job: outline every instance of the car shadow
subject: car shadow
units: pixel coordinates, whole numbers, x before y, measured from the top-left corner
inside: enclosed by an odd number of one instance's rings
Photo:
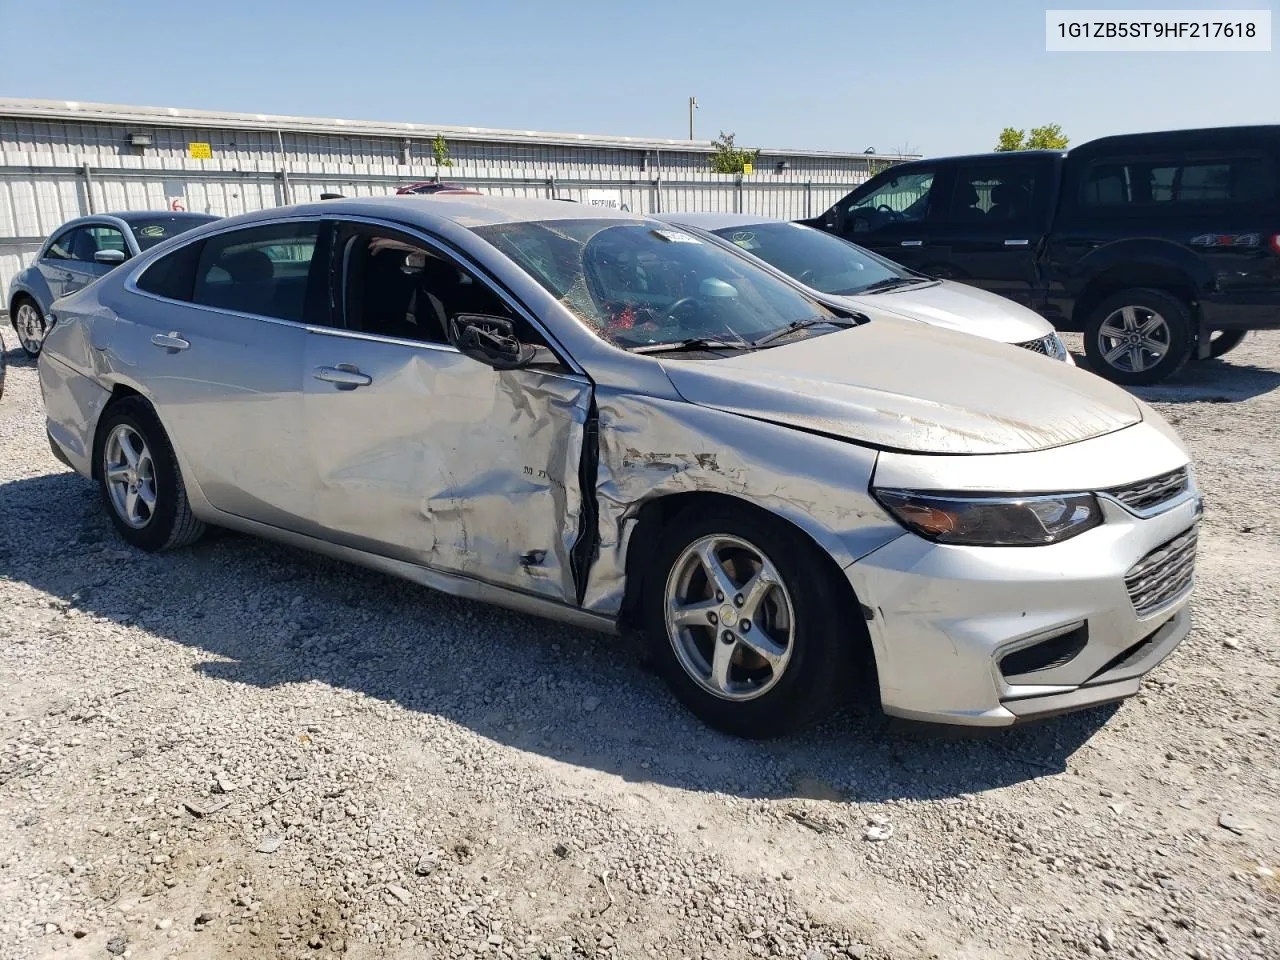
[[[357,567],[249,537],[223,533],[186,550],[152,557],[121,542],[104,513],[94,484],[68,471],[0,484],[5,536],[0,542],[0,575],[50,594],[52,604],[132,626],[210,655],[194,668],[206,677],[264,688],[315,681],[453,721],[493,741],[630,780],[753,798],[798,797],[876,801],[955,797],[1064,771],[1068,760],[1116,711],[1104,707],[978,738],[899,729],[875,711],[850,709],[803,735],[752,743],[716,733],[695,720],[669,695],[632,640],[580,630],[452,597]]]
[[[1145,401],[1163,403],[1219,403],[1240,402],[1270,392],[1280,385],[1280,370],[1227,359],[1217,358],[1191,362],[1175,375],[1158,384],[1125,388]],[[1093,372],[1085,355],[1073,351],[1073,357],[1080,368]]]

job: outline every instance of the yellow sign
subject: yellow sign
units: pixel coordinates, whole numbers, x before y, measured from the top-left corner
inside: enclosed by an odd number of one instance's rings
[[[196,159],[212,159],[212,149],[209,143],[196,142],[188,143],[189,157]]]
[[[744,162],[742,171],[744,175],[750,175],[753,170],[753,164],[749,162]]]

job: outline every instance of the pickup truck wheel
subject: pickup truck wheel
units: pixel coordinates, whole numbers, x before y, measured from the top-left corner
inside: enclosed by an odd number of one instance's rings
[[[1159,382],[1181,369],[1191,357],[1194,345],[1191,313],[1186,304],[1166,292],[1144,288],[1134,288],[1111,295],[1096,305],[1087,322],[1084,337],[1087,357],[1094,371],[1115,382],[1126,385],[1143,385]]]
[[[1215,358],[1221,357],[1235,348],[1244,340],[1248,332],[1244,330],[1217,330],[1211,332],[1210,343],[1210,357]]]

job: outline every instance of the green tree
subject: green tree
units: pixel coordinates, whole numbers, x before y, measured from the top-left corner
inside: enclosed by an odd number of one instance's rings
[[[439,135],[432,141],[432,149],[434,156],[436,166],[441,167],[453,167],[453,161],[450,156],[447,142],[443,135]]]
[[[721,131],[719,137],[712,141],[713,151],[710,161],[713,171],[725,174],[742,173],[746,163],[754,163],[759,154],[759,150],[749,150],[736,147],[734,134]]]
[[[1049,124],[1031,129],[1029,136],[1025,130],[1006,127],[1000,133],[995,150],[999,152],[1039,149],[1061,150],[1066,149],[1070,141],[1063,133],[1060,124]]]

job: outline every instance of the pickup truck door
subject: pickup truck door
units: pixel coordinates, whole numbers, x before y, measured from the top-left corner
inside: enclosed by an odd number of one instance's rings
[[[1056,157],[1050,154],[1016,154],[1006,157],[976,159],[959,162],[945,207],[934,215],[930,232],[931,252],[929,272],[977,286],[1027,306],[1036,307],[1044,297],[1039,266],[1051,215]]]
[[[853,192],[828,213],[826,229],[911,269],[924,270],[931,254],[929,238],[930,224],[940,186],[940,171],[935,164],[912,164],[897,175],[886,175]]]

